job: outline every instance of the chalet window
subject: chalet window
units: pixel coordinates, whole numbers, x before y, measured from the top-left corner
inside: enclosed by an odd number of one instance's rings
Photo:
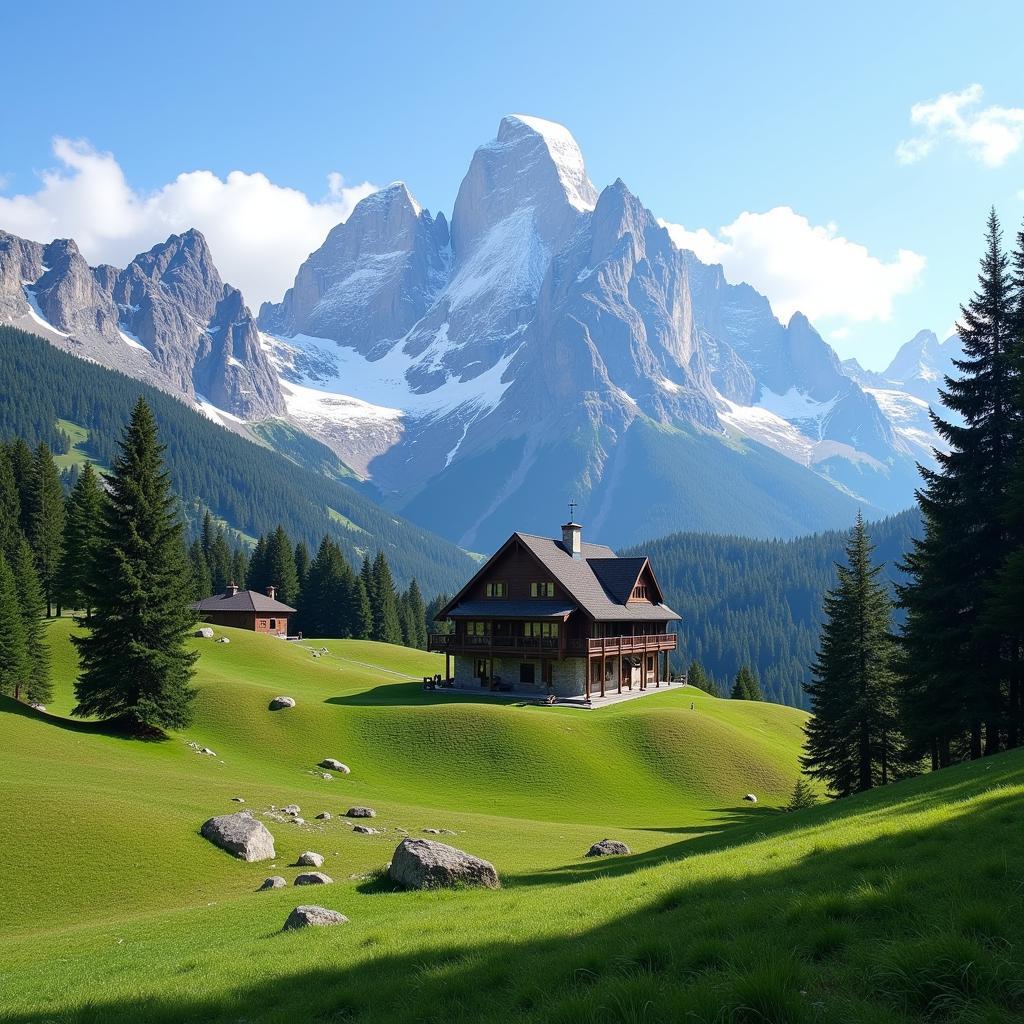
[[[653,655],[647,655],[647,671],[654,671],[654,659]]]
[[[549,598],[554,597],[554,581],[542,581],[540,582],[531,582],[530,586],[532,598]]]
[[[482,621],[467,621],[466,626],[466,633],[470,636],[482,636],[486,635],[486,623]]]
[[[632,598],[638,600],[648,600],[648,587],[644,584],[638,584],[633,589],[632,594]]]
[[[526,684],[533,684],[535,680],[535,666],[531,663],[522,663],[520,666],[520,682]]]
[[[269,622],[269,628],[271,629],[275,629],[277,628],[277,624],[276,619],[270,619]]]
[[[490,582],[485,584],[485,596],[488,598],[507,598],[507,584],[504,582]]]
[[[487,663],[486,659],[476,659],[474,666],[474,676],[479,679],[484,679],[487,674]]]
[[[559,634],[559,624],[556,622],[524,622],[523,625],[524,636],[531,637],[557,637]]]

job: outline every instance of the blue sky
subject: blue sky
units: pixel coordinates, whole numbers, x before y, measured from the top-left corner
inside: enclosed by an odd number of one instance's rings
[[[993,202],[1014,232],[1024,216],[1024,4],[951,4],[787,4],[577,3],[341,5],[308,1],[302,4],[25,5],[5,14],[5,80],[19,85],[0,109],[0,227],[37,237],[74,234],[90,261],[126,259],[191,219],[206,232],[226,278],[243,287],[253,304],[280,291],[305,251],[367,191],[359,186],[404,179],[424,206],[449,212],[475,146],[494,136],[501,114],[520,111],[563,122],[576,136],[598,189],[620,176],[661,219],[686,227],[680,235],[768,293],[781,313],[803,307],[840,352],[879,367],[919,327],[945,331],[974,284],[983,220]]]

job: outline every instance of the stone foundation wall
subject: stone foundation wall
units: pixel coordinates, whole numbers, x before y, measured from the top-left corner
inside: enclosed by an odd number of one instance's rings
[[[500,678],[502,684],[511,684],[513,692],[543,695],[549,691],[542,681],[542,668],[540,660],[511,657],[494,657],[493,662],[493,674]],[[552,661],[552,688],[558,696],[575,696],[585,694],[586,658],[568,658],[561,661]],[[466,655],[455,655],[453,672],[454,686],[469,690],[481,690],[480,680],[474,673],[476,658]],[[534,683],[520,683],[520,668],[521,664],[532,664],[534,668]]]

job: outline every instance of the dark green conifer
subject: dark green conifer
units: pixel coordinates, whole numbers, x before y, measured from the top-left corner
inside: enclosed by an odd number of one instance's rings
[[[44,621],[45,605],[34,563],[33,555],[27,541],[21,538],[11,567],[13,572],[21,617],[27,659],[24,695],[30,702],[45,705],[52,700],[51,662]]]
[[[0,692],[17,698],[22,696],[30,673],[30,668],[23,620],[19,605],[19,597],[13,573],[5,555],[0,551]]]
[[[40,584],[45,598],[47,618],[51,616],[56,606],[59,615],[59,574],[63,549],[65,518],[65,502],[59,475],[48,446],[41,442],[34,455],[31,489],[29,496],[28,537],[33,553]]]
[[[99,534],[103,503],[105,498],[99,479],[91,464],[87,462],[79,474],[67,502],[62,556],[58,589],[61,602],[65,607],[84,610],[88,619],[90,610],[86,602],[87,583],[94,571],[94,565],[99,553]]]
[[[185,640],[196,623],[192,591],[193,581],[183,541],[183,527],[177,500],[172,493],[154,418],[145,400],[139,398],[107,479],[110,489],[102,517],[100,537],[101,555],[89,586],[89,602],[94,610],[87,634],[72,639],[79,651],[81,670],[76,686],[76,715],[121,719],[132,730],[147,731],[186,727],[195,693],[190,684],[197,653],[188,649]]]

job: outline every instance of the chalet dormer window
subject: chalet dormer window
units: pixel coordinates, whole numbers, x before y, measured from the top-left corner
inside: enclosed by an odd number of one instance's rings
[[[648,587],[644,584],[638,584],[633,588],[632,595],[632,599],[637,600],[648,600]]]
[[[507,584],[504,582],[489,582],[485,584],[485,596],[488,598],[507,598]]]
[[[555,593],[553,581],[536,581],[530,583],[530,588],[531,598],[553,598]]]

